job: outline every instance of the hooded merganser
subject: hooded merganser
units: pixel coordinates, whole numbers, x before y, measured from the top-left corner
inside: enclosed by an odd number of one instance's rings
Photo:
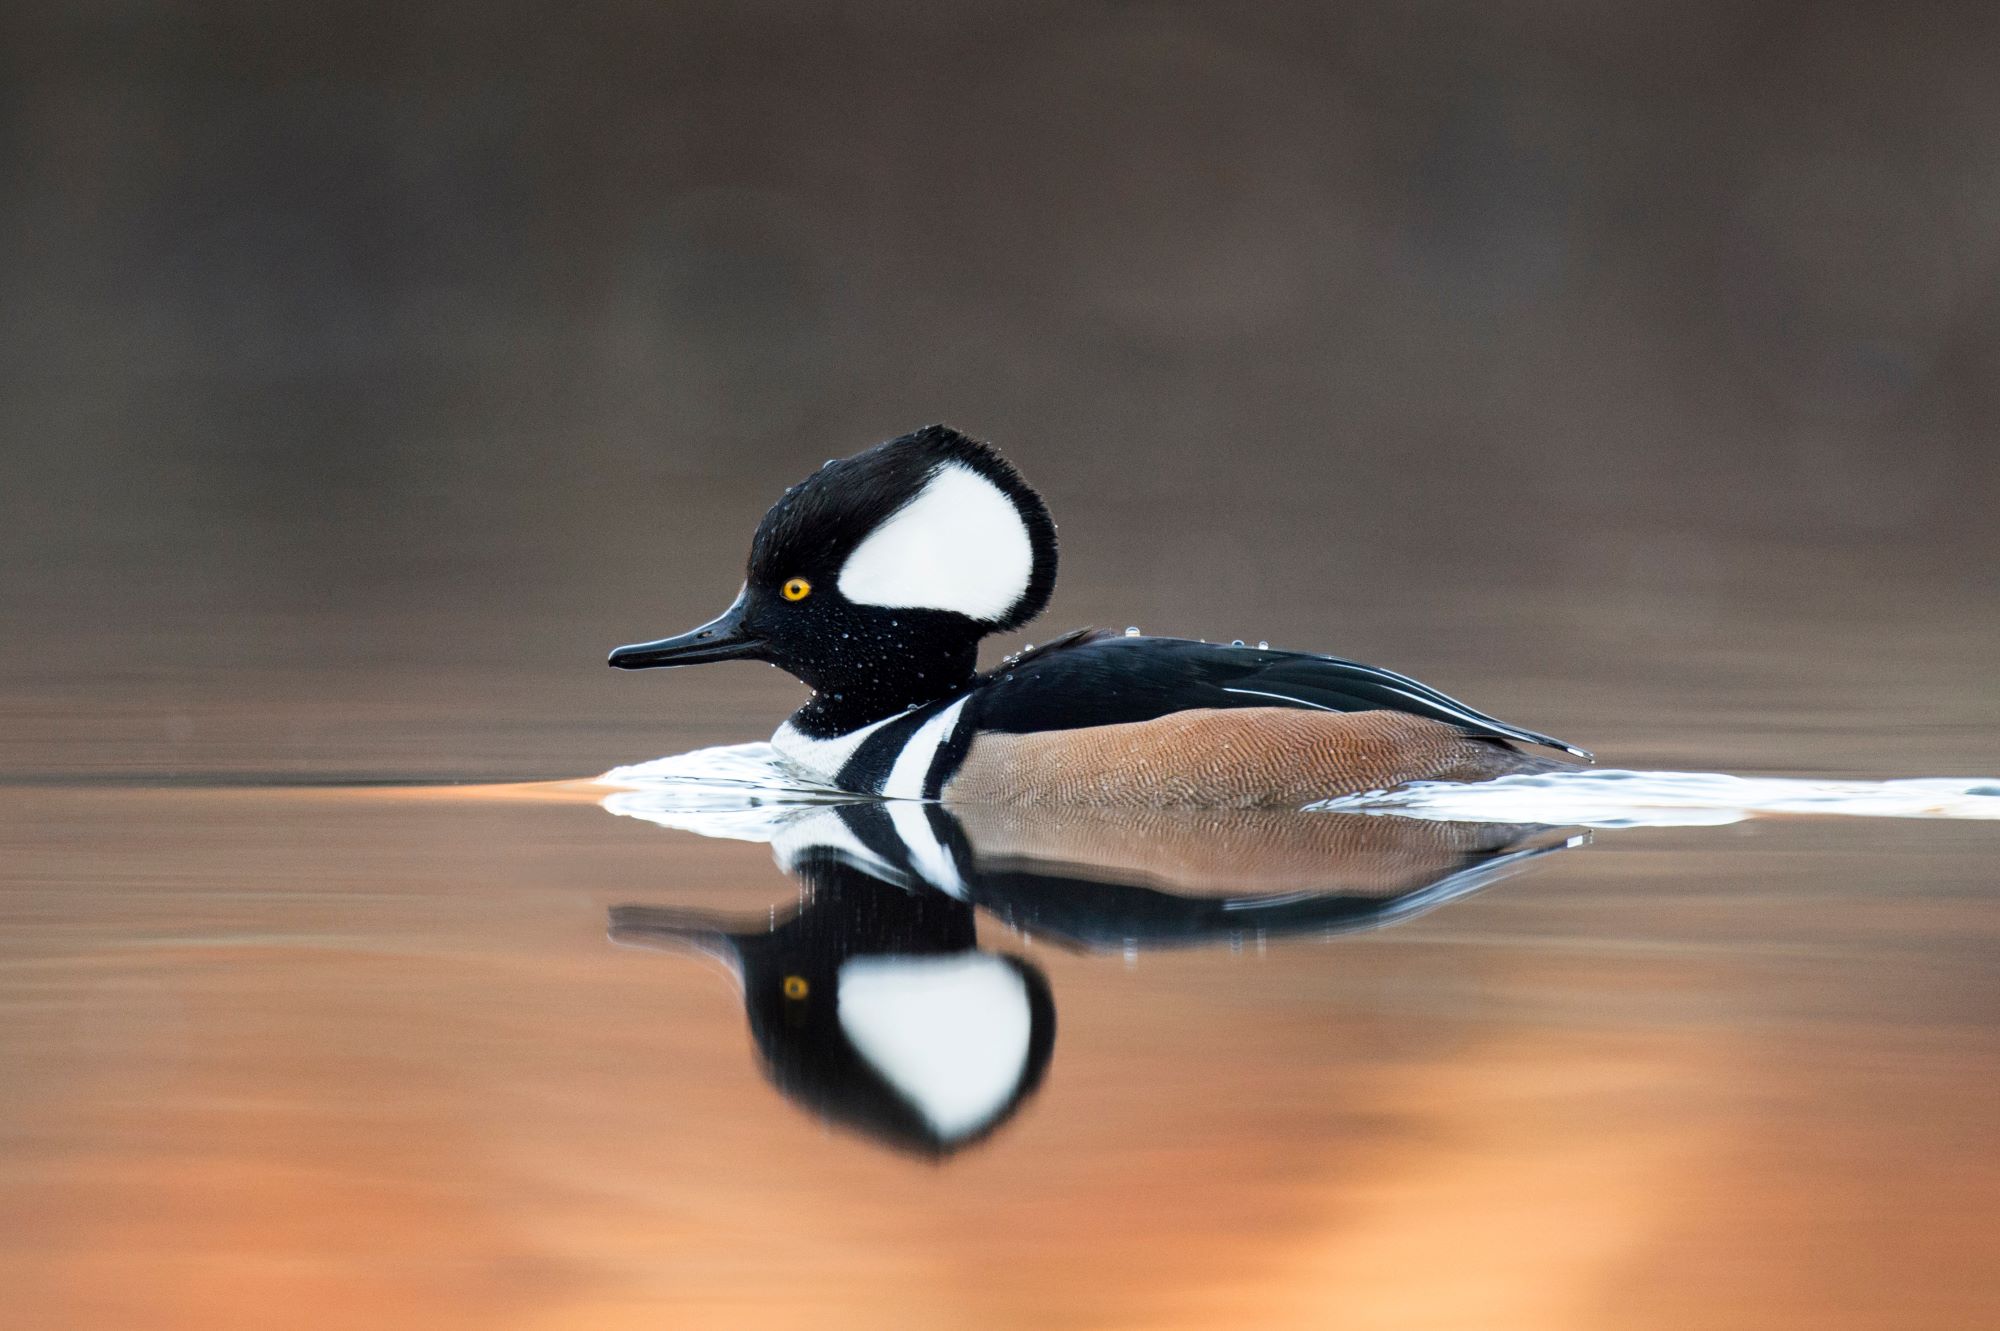
[[[1470,781],[1567,765],[1517,749],[1521,743],[1590,758],[1584,750],[1493,718],[1395,672],[1323,655],[1079,629],[979,674],[975,654],[983,637],[1019,628],[1045,609],[1057,576],[1056,530],[1042,499],[991,446],[936,424],[824,466],[775,503],[755,531],[744,587],[719,618],[680,636],[616,648],[608,663],[628,670],[744,659],[772,662],[807,683],[814,695],[772,737],[780,756],[815,780],[857,794],[957,802],[1229,807],[1286,806],[1424,780]]]

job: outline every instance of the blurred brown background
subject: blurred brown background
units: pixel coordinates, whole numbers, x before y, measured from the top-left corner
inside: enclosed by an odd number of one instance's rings
[[[501,792],[43,789],[43,780],[564,776],[770,731],[801,689],[754,665],[632,676],[604,669],[610,645],[692,626],[734,593],[751,527],[778,490],[824,460],[938,418],[1000,443],[1046,493],[1062,525],[1064,578],[1037,638],[1085,622],[1331,650],[1396,667],[1620,765],[1999,777],[2000,5],[1758,3],[1000,4],[626,1],[562,4],[0,0],[0,787],[0,1267],[11,1325],[58,1328],[842,1326],[1164,1326],[1931,1329],[1995,1325],[2000,1038],[1991,824],[1772,818],[1721,828],[1618,832],[1403,928],[1339,942],[1089,959],[982,924],[984,944],[1046,965],[1063,1007],[1050,1083],[992,1143],[937,1171],[827,1130],[763,1083],[729,982],[693,962],[607,945],[604,909],[622,901],[709,905],[751,919],[797,896],[766,850]]]
[[[1994,767],[1996,429],[2000,404],[2000,15],[1991,5],[936,4],[261,5],[141,2],[7,7],[0,34],[0,763],[21,771],[557,775],[768,729],[799,691],[755,667],[632,679],[602,669],[605,647],[687,626],[727,601],[751,526],[776,491],[822,460],[938,418],[1000,443],[1048,494],[1063,526],[1066,576],[1044,633],[1085,621],[1334,650],[1415,671],[1487,708],[1635,761],[1892,771]]]

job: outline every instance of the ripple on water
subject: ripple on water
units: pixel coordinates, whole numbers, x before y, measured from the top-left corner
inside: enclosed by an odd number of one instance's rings
[[[1514,775],[1477,783],[1424,783],[1331,799],[1308,806],[1310,810],[1391,814],[1448,821],[1524,823],[1605,827],[1723,825],[1763,814],[2000,820],[2000,781],[1993,778],[1910,778],[1880,781],[1736,776],[1724,773],[1590,769],[1571,772]],[[620,788],[603,802],[611,812],[656,820],[663,815],[767,811],[780,817],[785,808],[855,799],[789,767],[770,744],[759,742],[702,749],[612,769],[599,778],[600,784]]]
[[[1748,777],[1720,773],[1589,769],[1571,772],[1514,775],[1478,783],[1423,783],[1324,801],[1309,807],[1318,810],[1393,813],[1401,816],[1450,820],[1534,821],[1603,827],[1727,824],[1762,815],[1977,819],[2000,819],[2000,784],[1989,778],[1915,778],[1875,781],[1840,779]]]

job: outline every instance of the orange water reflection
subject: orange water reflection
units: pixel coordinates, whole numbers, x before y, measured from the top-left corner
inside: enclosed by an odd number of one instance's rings
[[[1280,1326],[1405,1327],[1976,1326],[2000,1308],[1989,1243],[2000,1216],[2000,1013],[1990,981],[1997,923],[1985,900],[1991,833],[1979,827],[1791,823],[1613,836],[1389,932],[1255,947],[1087,956],[980,924],[981,946],[1021,952],[1047,972],[1063,1026],[1045,1086],[1004,1132],[938,1166],[822,1126],[761,1082],[733,987],[711,967],[605,943],[605,910],[632,900],[753,916],[796,898],[763,849],[671,833],[561,802],[27,788],[9,796],[0,1044],[6,1050],[4,1264],[14,1324],[37,1327]]]

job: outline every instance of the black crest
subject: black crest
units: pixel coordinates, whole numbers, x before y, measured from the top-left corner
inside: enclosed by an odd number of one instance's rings
[[[1029,583],[1019,599],[998,617],[983,621],[990,631],[1008,631],[1026,624],[1047,607],[1058,571],[1055,526],[1041,497],[993,447],[941,424],[934,424],[827,465],[786,491],[761,522],[753,540],[749,563],[750,582],[786,577],[797,571],[829,578],[860,542],[923,492],[927,483],[945,466],[958,463],[986,479],[1013,503],[1026,529],[1033,554]]]

